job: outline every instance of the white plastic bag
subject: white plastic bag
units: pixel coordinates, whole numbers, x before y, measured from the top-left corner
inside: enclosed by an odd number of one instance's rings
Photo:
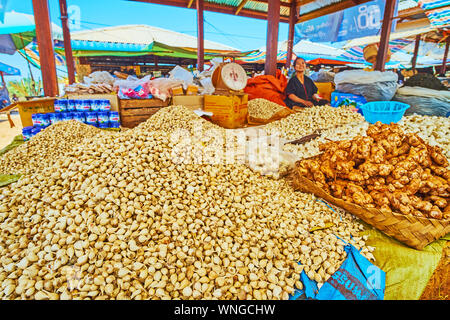
[[[350,70],[340,72],[335,75],[334,80],[336,84],[346,83],[357,84],[370,84],[376,82],[389,82],[393,81],[398,82],[398,75],[391,71],[382,72],[378,71],[351,70]]]
[[[450,91],[440,90],[436,90],[420,87],[409,87],[405,86],[397,90],[397,92],[393,98],[393,100],[402,102],[410,105],[410,108],[406,109],[405,115],[415,114],[433,116],[441,116],[445,117],[450,111]]]
[[[364,97],[368,102],[373,101],[391,101],[398,88],[398,75],[391,71],[383,72],[375,71],[351,70],[349,71],[344,71],[336,74],[334,80],[336,87],[336,91],[364,96]]]
[[[179,80],[183,81],[183,88],[186,90],[189,85],[193,84],[193,81],[194,77],[192,73],[185,69],[177,65],[168,73],[170,74],[169,79],[175,80]]]

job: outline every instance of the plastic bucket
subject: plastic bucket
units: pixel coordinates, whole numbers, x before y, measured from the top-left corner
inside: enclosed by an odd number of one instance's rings
[[[370,123],[373,124],[379,121],[385,124],[396,123],[401,120],[405,112],[410,106],[407,104],[395,101],[377,101],[373,102],[369,102],[365,104],[360,107],[363,113],[365,120]]]

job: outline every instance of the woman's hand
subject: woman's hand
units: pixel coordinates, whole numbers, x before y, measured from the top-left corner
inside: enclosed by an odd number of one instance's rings
[[[321,98],[318,94],[314,94],[312,97],[314,100],[319,101],[321,100]]]
[[[313,102],[306,100],[302,103],[307,107],[313,107],[314,106]]]

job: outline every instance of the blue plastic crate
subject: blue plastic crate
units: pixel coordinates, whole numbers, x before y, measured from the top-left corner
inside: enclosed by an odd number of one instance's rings
[[[401,120],[405,112],[410,106],[404,103],[395,101],[377,101],[373,102],[369,102],[365,104],[360,107],[362,109],[363,115],[366,121],[373,124],[379,121],[385,124],[396,123]]]

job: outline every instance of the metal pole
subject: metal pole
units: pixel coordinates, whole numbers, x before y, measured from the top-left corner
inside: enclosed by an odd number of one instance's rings
[[[278,37],[278,33],[280,16],[280,0],[268,0],[268,25],[266,47],[265,75],[276,75],[277,65]]]
[[[382,24],[380,42],[377,58],[375,66],[375,70],[381,71],[385,71],[385,64],[387,59],[387,55],[389,47],[389,42],[391,30],[394,11],[395,10],[396,0],[386,0],[385,10]]]
[[[44,95],[47,96],[53,97],[58,95],[58,83],[56,71],[56,67],[53,44],[50,21],[48,6],[48,0],[32,0],[36,29],[36,35],[40,59],[42,78],[44,90]]]
[[[197,28],[198,32],[197,37],[197,67],[200,72],[203,71],[204,59],[204,19],[203,14],[204,8],[204,4],[203,0],[196,0],[197,10]]]
[[[69,84],[73,84],[75,81],[75,70],[73,54],[71,44],[71,39],[70,32],[68,24],[68,20],[67,5],[66,0],[59,0],[62,28],[63,32],[64,46],[66,62],[68,73]]]

